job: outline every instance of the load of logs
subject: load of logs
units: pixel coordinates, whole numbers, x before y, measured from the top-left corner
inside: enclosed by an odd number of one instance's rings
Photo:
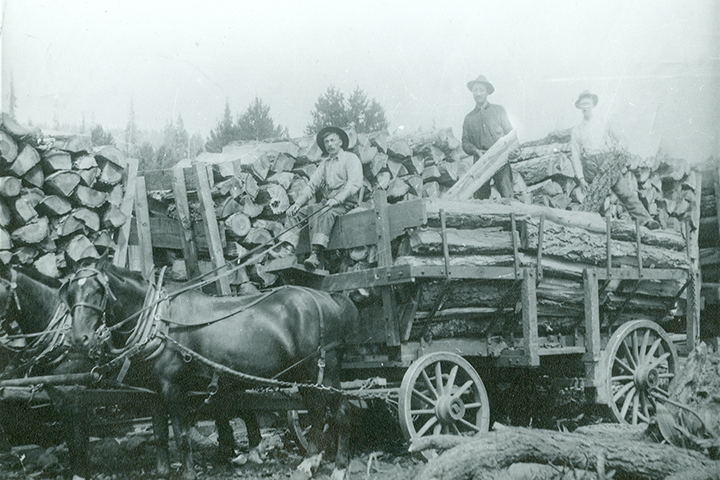
[[[10,261],[26,265],[32,265],[40,272],[56,279],[62,276],[69,260],[78,261],[88,257],[95,257],[107,249],[115,250],[118,230],[129,218],[120,211],[125,196],[123,181],[125,177],[126,163],[124,154],[114,146],[93,148],[88,135],[46,137],[38,130],[31,130],[20,125],[3,113],[0,132],[0,259],[6,263]]]

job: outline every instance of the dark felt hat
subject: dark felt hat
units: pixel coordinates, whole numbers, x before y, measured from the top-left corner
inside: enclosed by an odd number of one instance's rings
[[[317,144],[325,155],[327,152],[324,143],[324,137],[330,133],[336,133],[340,137],[342,144],[342,149],[345,150],[349,147],[349,138],[347,133],[341,128],[332,126],[329,126],[322,129],[317,133],[316,138]]]
[[[487,87],[488,93],[488,94],[492,94],[495,90],[493,86],[487,79],[484,75],[479,75],[476,79],[471,81],[467,83],[467,88],[472,91],[472,88],[474,84],[479,83],[483,84]]]
[[[593,94],[588,90],[586,90],[581,93],[575,103],[575,107],[579,108],[579,103],[582,99],[586,98],[590,98],[593,102],[596,107],[598,103],[598,96],[594,94]]]

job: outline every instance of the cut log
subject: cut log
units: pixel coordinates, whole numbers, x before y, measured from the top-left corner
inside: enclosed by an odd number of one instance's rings
[[[272,240],[272,236],[269,231],[261,228],[251,228],[245,237],[243,243],[252,247],[268,243]]]
[[[19,124],[9,114],[2,112],[2,127],[6,132],[10,134],[16,139],[21,139],[31,134],[32,132],[31,130]]]
[[[40,215],[53,217],[65,215],[70,212],[72,208],[71,204],[67,200],[55,195],[50,195],[45,197],[39,202],[35,208]]]
[[[103,206],[107,201],[108,194],[82,185],[78,185],[73,195],[73,199],[78,205],[93,209],[97,209]]]
[[[20,194],[22,186],[22,182],[17,178],[10,176],[4,176],[0,178],[0,195],[4,197],[14,197]]]
[[[74,163],[74,168],[79,170],[83,170],[92,169],[98,168],[98,163],[93,155],[86,154],[77,158]]]
[[[81,260],[89,258],[96,259],[100,257],[95,247],[86,236],[81,234],[74,237],[72,239],[66,247],[66,253],[70,259],[71,259],[75,262],[79,262]]]
[[[61,275],[58,266],[57,256],[53,251],[42,256],[33,262],[34,268],[39,272],[49,277],[54,278],[60,278]]]
[[[275,221],[263,219],[258,219],[253,223],[253,227],[257,228],[264,229],[270,232],[273,237],[277,237],[284,228],[282,223]]]
[[[20,150],[14,162],[10,166],[10,170],[14,176],[20,178],[22,177],[40,162],[40,157],[37,151],[31,146],[25,143]]]
[[[108,228],[113,229],[118,228],[125,224],[127,218],[122,212],[121,207],[111,204],[110,206],[106,211],[103,216],[102,223],[102,227],[108,229]]]
[[[25,184],[34,187],[40,188],[43,186],[45,178],[42,168],[39,163],[34,166],[22,176],[22,179]]]
[[[4,251],[9,250],[13,247],[13,243],[10,235],[4,228],[0,228],[0,251]]]
[[[57,172],[47,177],[44,187],[46,188],[46,193],[53,194],[66,198],[70,198],[73,193],[80,183],[81,179],[80,175],[76,172],[72,171],[64,171],[60,172]]]
[[[288,208],[290,204],[289,199],[285,190],[283,187],[277,184],[269,184],[261,186],[255,201],[258,203],[257,204],[265,206],[271,213],[275,215],[284,213]]]
[[[423,171],[423,179],[424,183],[429,183],[434,182],[438,183],[441,177],[441,173],[437,165],[432,165],[424,167],[426,168]]]
[[[113,251],[117,249],[117,244],[113,241],[111,233],[107,230],[103,230],[98,232],[92,236],[92,242],[96,249],[101,249],[102,251],[109,250]]]
[[[13,240],[17,244],[36,244],[41,242],[49,235],[49,223],[47,218],[43,217],[40,217],[35,220],[13,231],[11,235]]]
[[[423,158],[417,155],[414,155],[403,161],[403,165],[404,165],[409,174],[417,175],[421,175],[424,169],[425,165]]]
[[[38,214],[27,198],[19,197],[12,202],[12,208],[14,217],[19,223],[23,225],[29,222],[38,217]]]
[[[291,172],[293,169],[296,162],[295,158],[288,154],[284,153],[280,153],[277,158],[274,162],[271,168],[272,172]]]
[[[61,227],[60,234],[63,237],[68,237],[77,233],[86,233],[85,229],[85,225],[82,221],[71,214],[69,214],[64,219]]]
[[[359,153],[359,158],[363,164],[367,164],[372,162],[376,155],[377,155],[378,151],[377,147],[373,146],[369,144],[365,144],[360,150]]]
[[[392,174],[388,170],[380,171],[376,177],[377,187],[378,188],[385,190],[388,188],[392,179]]]
[[[387,190],[388,198],[395,200],[399,200],[403,198],[409,192],[410,188],[408,184],[403,180],[399,178],[394,178],[390,183]]]
[[[225,219],[236,213],[241,212],[243,208],[241,204],[232,197],[227,197],[221,204],[216,207],[216,217],[219,219]]]
[[[0,130],[0,157],[3,162],[3,166],[10,164],[14,162],[18,154],[18,148],[17,144],[13,138],[9,134],[4,131]]]
[[[0,227],[7,227],[12,220],[13,216],[12,210],[5,201],[7,200],[0,199]]]
[[[112,145],[106,145],[99,148],[95,153],[95,157],[98,162],[98,166],[103,166],[100,164],[109,162],[117,167],[124,168],[126,164],[126,158],[124,154],[116,147]]]
[[[234,199],[238,197],[244,193],[244,189],[242,184],[240,180],[236,177],[231,177],[218,183],[213,187],[213,191],[218,193],[219,195],[232,197]]]
[[[421,175],[409,175],[403,178],[409,187],[409,193],[420,198],[423,196],[423,183]]]
[[[242,213],[238,212],[230,216],[225,220],[226,229],[237,238],[242,238],[246,236],[249,232],[251,228],[250,218],[246,215]]]
[[[13,261],[22,265],[29,265],[39,256],[39,252],[38,248],[34,245],[24,245],[14,249],[12,256]]]
[[[95,212],[87,208],[79,208],[72,211],[71,215],[84,224],[90,232],[96,232],[100,230],[100,219],[99,215]]]
[[[277,184],[283,187],[283,189],[287,191],[290,187],[292,183],[294,178],[294,174],[289,171],[279,172],[274,174],[267,179],[268,182]]]
[[[555,175],[560,175],[571,178],[575,176],[571,161],[567,154],[563,153],[556,153],[550,155],[533,158],[529,160],[512,164],[513,173],[521,175],[528,185],[535,184]]]
[[[516,132],[513,130],[501,138],[458,180],[456,184],[445,193],[444,198],[449,199],[461,200],[472,198],[473,194],[493,177],[496,172],[507,162],[508,154],[519,145]]]
[[[604,463],[605,471],[615,470],[615,475],[625,478],[663,479],[673,474],[681,475],[689,471],[704,470],[706,478],[712,478],[719,468],[719,464],[698,452],[654,442],[637,431],[639,427],[618,426],[604,431],[582,430],[578,432],[559,432],[547,430],[508,427],[479,436],[471,437],[456,436],[446,440],[446,436],[432,437],[422,437],[413,441],[409,451],[416,452],[431,448],[451,448],[441,455],[431,460],[420,474],[417,480],[429,480],[433,479],[456,480],[478,477],[478,473],[500,469],[521,462],[540,462],[553,465],[570,465],[574,467],[597,471],[599,461]]]
[[[569,143],[551,143],[551,144],[532,146],[525,146],[525,144],[521,145],[520,154],[514,159],[510,159],[511,163],[518,163],[538,157],[542,157],[559,153],[570,153],[571,149]]]
[[[440,175],[437,182],[443,185],[450,187],[454,186],[458,180],[458,164],[454,162],[443,162],[437,165],[438,171]]]
[[[92,148],[92,143],[91,136],[83,134],[84,135],[73,135],[64,140],[56,141],[55,146],[63,150],[73,153],[89,152]]]
[[[373,176],[377,176],[380,172],[387,168],[388,159],[388,155],[383,153],[377,153],[374,157],[371,163],[372,168],[371,169]]]
[[[389,145],[387,151],[388,155],[393,157],[397,157],[403,159],[412,156],[413,152],[407,142],[403,140],[396,140]]]
[[[124,168],[117,165],[113,162],[103,160],[103,157],[96,156],[100,170],[100,174],[96,180],[106,185],[113,186],[119,184],[122,180]]]
[[[242,203],[242,212],[250,218],[255,218],[259,216],[263,212],[264,208],[262,205],[258,205],[253,202],[250,198],[245,198]]]
[[[81,176],[81,183],[87,187],[92,188],[95,184],[100,175],[100,167],[92,167],[92,168],[77,170],[75,171]]]
[[[73,167],[72,158],[69,152],[54,149],[45,153],[42,157],[41,163],[43,164],[44,171],[50,174],[62,170],[71,170]]]

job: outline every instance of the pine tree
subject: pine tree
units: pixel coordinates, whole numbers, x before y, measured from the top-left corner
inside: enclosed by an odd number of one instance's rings
[[[138,139],[138,133],[135,119],[134,104],[134,100],[131,96],[129,118],[128,123],[126,127],[125,135],[126,151],[127,155],[131,157],[136,157],[138,149],[137,145]]]
[[[237,127],[239,140],[244,141],[254,140],[257,141],[281,136],[285,130],[281,125],[276,126],[269,114],[270,107],[266,105],[259,97],[256,97],[245,112],[238,118]]]
[[[312,113],[313,122],[307,126],[305,130],[306,134],[312,135],[324,127],[329,126],[347,127],[353,124],[359,133],[367,133],[387,128],[389,124],[385,116],[384,108],[374,99],[369,101],[366,93],[358,87],[353,92],[346,101],[344,94],[334,86],[330,86],[325,94],[320,96],[316,102],[315,109]]]
[[[233,141],[239,140],[239,131],[233,121],[229,103],[229,100],[226,99],[225,111],[223,117],[217,125],[216,128],[211,131],[209,140],[205,143],[205,149],[209,152],[220,153],[223,147]]]

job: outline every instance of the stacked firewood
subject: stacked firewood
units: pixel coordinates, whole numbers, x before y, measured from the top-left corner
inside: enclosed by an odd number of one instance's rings
[[[40,272],[55,278],[62,276],[68,258],[74,261],[98,256],[98,251],[115,248],[117,229],[128,220],[119,210],[123,197],[123,181],[126,162],[123,154],[114,145],[93,149],[89,136],[45,136],[38,130],[30,130],[18,124],[4,113],[0,130],[0,254],[4,263],[11,261],[26,265],[32,265]]]

